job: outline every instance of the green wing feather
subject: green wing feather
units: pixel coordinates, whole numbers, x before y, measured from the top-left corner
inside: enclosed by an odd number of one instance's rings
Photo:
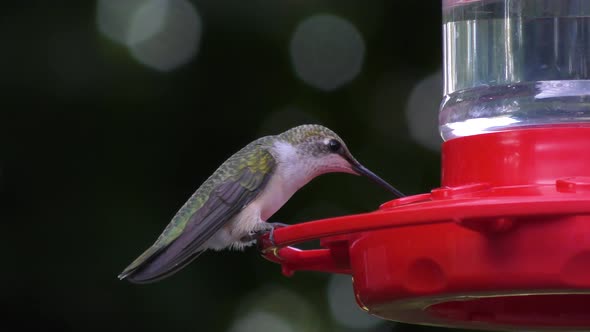
[[[267,183],[275,168],[276,162],[268,150],[272,142],[271,137],[263,137],[253,142],[232,156],[217,169],[201,186],[181,208],[153,245],[127,267],[118,277],[122,279],[127,277],[134,282],[150,282],[159,280],[177,271],[194,259],[201,252],[200,247],[219,229],[245,206],[257,196]]]

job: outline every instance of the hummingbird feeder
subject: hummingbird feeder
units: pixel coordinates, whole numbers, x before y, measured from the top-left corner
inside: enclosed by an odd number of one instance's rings
[[[445,92],[439,119],[441,133],[445,141],[442,146],[441,186],[426,193],[385,202],[374,212],[319,220],[277,229],[274,233],[274,246],[266,236],[260,240],[265,259],[281,264],[283,273],[288,276],[299,269],[351,275],[358,305],[369,313],[385,319],[416,324],[487,330],[589,331],[590,324],[590,1],[482,0],[443,0]],[[321,249],[299,250],[290,245],[320,238]]]

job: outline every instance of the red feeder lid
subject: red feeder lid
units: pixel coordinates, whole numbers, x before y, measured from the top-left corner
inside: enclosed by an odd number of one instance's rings
[[[495,133],[453,139],[443,144],[442,187],[427,193],[386,202],[375,212],[320,220],[277,229],[274,233],[276,248],[265,237],[261,242],[264,257],[281,265],[284,275],[290,275],[298,269],[351,274],[358,305],[371,314],[390,320],[418,324],[477,329],[520,331],[524,329],[555,331],[590,331],[590,127],[565,128],[530,129]],[[319,238],[323,249],[301,250],[288,246]]]

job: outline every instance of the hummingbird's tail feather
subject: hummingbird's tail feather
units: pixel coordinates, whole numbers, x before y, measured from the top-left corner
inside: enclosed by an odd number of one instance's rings
[[[159,247],[152,246],[136,259],[117,276],[121,280],[126,279],[130,279],[129,277],[136,272],[150,260],[159,252],[163,249]]]
[[[175,265],[169,266],[158,264],[156,256],[152,262],[147,262],[132,270],[126,273],[124,272],[119,275],[120,280],[121,279],[125,278],[133,283],[140,284],[146,284],[156,282],[166,278],[177,272],[193,261],[195,259],[204,251],[197,251],[190,258]]]
[[[165,278],[177,272],[195,259],[206,250],[205,243],[224,223],[219,223],[209,227],[207,222],[200,222],[195,224],[191,224],[183,233],[170,243],[162,245],[159,241],[147,250],[125,269],[119,276],[120,280],[125,278],[131,282],[141,284],[156,282]],[[211,213],[208,217],[216,217],[215,213]],[[191,218],[195,218],[194,214]]]

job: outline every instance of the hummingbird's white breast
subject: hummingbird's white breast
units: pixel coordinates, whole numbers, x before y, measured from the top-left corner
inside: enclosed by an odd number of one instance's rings
[[[313,162],[298,152],[296,147],[287,142],[281,141],[276,141],[272,148],[272,153],[277,163],[276,168],[266,187],[263,192],[254,202],[260,205],[260,216],[263,221],[267,220],[291,198],[293,194],[310,181],[314,176],[314,171]]]

